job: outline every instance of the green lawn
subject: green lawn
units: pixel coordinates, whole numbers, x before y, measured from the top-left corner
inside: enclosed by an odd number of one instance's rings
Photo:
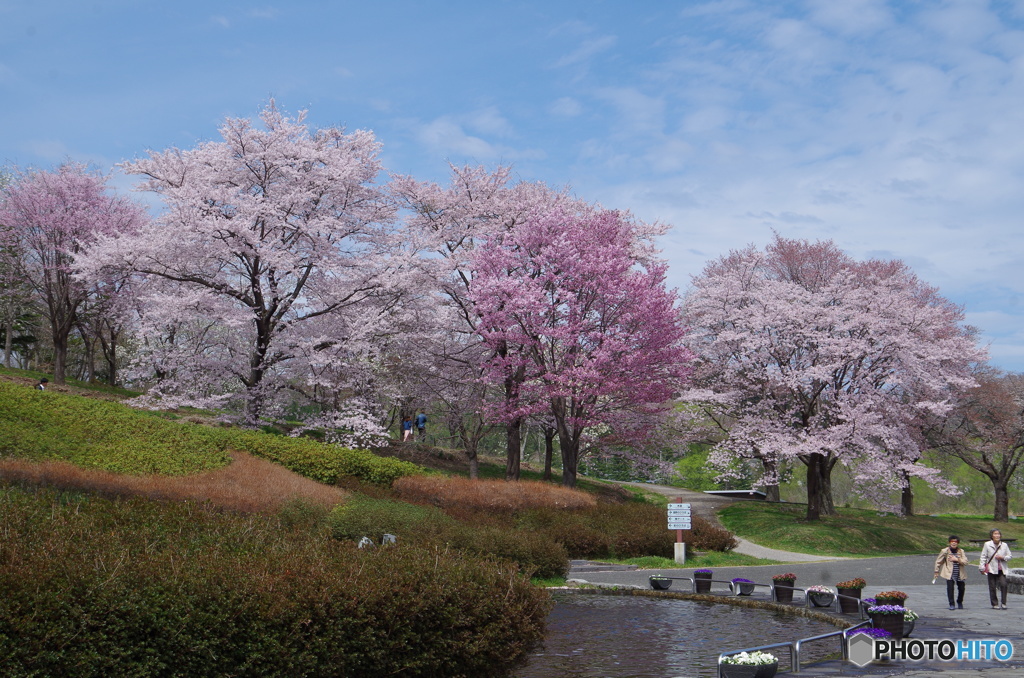
[[[806,521],[806,506],[799,504],[777,504],[758,502],[737,502],[719,511],[719,518],[725,527],[739,536],[766,547],[796,552],[833,556],[861,556],[908,555],[938,552],[946,543],[950,535],[958,535],[968,549],[972,549],[967,539],[987,538],[989,530],[998,527],[1006,538],[1016,538],[1024,534],[1024,521],[997,523],[987,518],[954,516],[920,516],[902,517],[870,510],[842,508],[837,515],[812,522]]]

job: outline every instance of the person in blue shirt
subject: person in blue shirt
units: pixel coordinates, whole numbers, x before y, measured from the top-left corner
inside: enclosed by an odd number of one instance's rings
[[[427,421],[427,416],[421,409],[416,417],[415,421],[418,437],[421,442],[425,440],[425,429]]]

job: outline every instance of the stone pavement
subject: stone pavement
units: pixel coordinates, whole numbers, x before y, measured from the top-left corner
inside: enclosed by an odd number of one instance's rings
[[[882,591],[897,589],[908,593],[906,606],[921,615],[910,638],[925,639],[981,640],[1006,638],[1015,645],[1014,658],[1008,662],[990,661],[923,661],[895,660],[858,667],[854,663],[837,660],[804,665],[797,675],[810,677],[841,676],[904,676],[908,678],[935,677],[939,674],[953,678],[1024,678],[1024,596],[1010,594],[1007,610],[992,610],[989,602],[987,585],[974,566],[968,571],[964,610],[949,611],[943,579],[931,585],[934,556],[908,556],[887,558],[850,559],[751,567],[733,567],[713,568],[713,578],[720,581],[742,576],[758,583],[769,583],[773,574],[791,572],[797,574],[796,587],[824,584],[834,589],[837,582],[862,576],[868,583],[862,597],[872,597]],[[614,571],[570,571],[569,576],[596,585],[649,587],[647,579],[654,570]],[[658,570],[666,576],[692,576],[693,568]],[[768,600],[768,588],[756,587],[753,599]],[[690,590],[688,581],[677,581],[671,590],[685,592]],[[728,595],[728,584],[715,584],[711,593]],[[751,637],[743,644],[748,648],[764,644],[763,640]],[[859,615],[836,615],[855,624],[860,621]],[[781,651],[783,669],[788,663],[787,651]],[[802,595],[798,592],[793,599],[802,606]]]

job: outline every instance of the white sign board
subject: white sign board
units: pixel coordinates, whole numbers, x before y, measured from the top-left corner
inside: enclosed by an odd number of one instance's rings
[[[668,522],[668,529],[673,530],[689,530],[692,528],[691,517],[691,503],[669,503],[667,512]]]

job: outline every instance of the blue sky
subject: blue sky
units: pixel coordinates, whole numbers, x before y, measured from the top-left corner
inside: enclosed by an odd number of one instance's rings
[[[579,197],[674,225],[663,243],[673,285],[683,290],[707,260],[750,243],[764,245],[775,230],[788,237],[833,239],[854,257],[900,258],[967,311],[969,321],[980,328],[996,367],[1024,372],[1024,24],[1024,2],[867,0],[618,2],[601,1],[301,1],[0,0],[0,163],[49,168],[69,158],[107,170],[146,151],[214,139],[225,116],[254,117],[271,97],[288,113],[308,109],[310,125],[372,129],[384,144],[383,161],[390,172],[445,181],[448,163],[511,164],[520,178],[570,186]]]

